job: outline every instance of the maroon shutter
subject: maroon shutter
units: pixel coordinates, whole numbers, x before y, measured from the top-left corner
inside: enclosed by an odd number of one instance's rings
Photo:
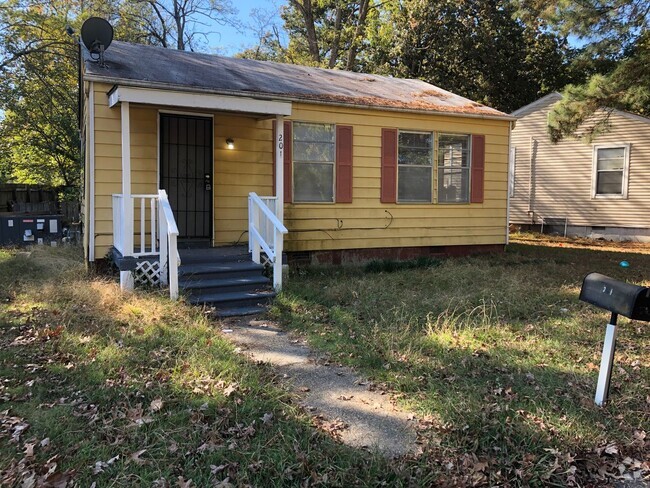
[[[483,203],[484,197],[484,183],[485,161],[485,135],[472,135],[471,140],[471,151],[472,155],[471,168],[471,192],[470,203]]]
[[[284,203],[291,203],[293,194],[292,187],[292,123],[289,121],[284,121],[284,153],[284,166],[283,170],[284,182]]]
[[[338,203],[352,203],[352,170],[353,148],[353,133],[352,126],[342,126],[336,125],[336,194],[335,201]]]
[[[381,190],[380,201],[383,203],[396,203],[397,177],[397,129],[382,129],[381,154]]]

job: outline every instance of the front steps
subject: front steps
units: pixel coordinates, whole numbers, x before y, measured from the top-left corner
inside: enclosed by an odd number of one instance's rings
[[[264,266],[253,262],[247,249],[241,246],[218,248],[180,250],[181,262],[179,269],[179,288],[187,296],[190,303],[200,305],[206,305],[214,307],[218,316],[223,317],[246,315],[264,312],[275,295],[270,280],[263,275]]]

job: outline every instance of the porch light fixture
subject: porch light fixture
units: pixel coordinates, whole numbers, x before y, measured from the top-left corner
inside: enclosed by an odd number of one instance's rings
[[[234,141],[232,138],[228,138],[227,140],[226,138],[226,145],[229,150],[231,150],[235,148]]]

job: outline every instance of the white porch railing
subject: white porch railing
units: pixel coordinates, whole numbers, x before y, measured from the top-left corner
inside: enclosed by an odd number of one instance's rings
[[[125,257],[159,257],[160,280],[163,285],[169,284],[171,299],[178,299],[178,266],[180,261],[177,249],[177,242],[178,230],[167,195],[164,190],[159,190],[158,194],[137,194],[126,196],[117,193],[112,196],[113,204],[113,246]],[[125,215],[132,215],[134,219],[128,223],[125,219]]]
[[[249,250],[252,254],[253,261],[259,264],[261,260],[261,250],[265,252],[269,261],[273,264],[273,284],[275,289],[279,291],[282,286],[282,269],[283,235],[289,232],[277,216],[277,197],[260,197],[255,192],[251,192],[248,199],[249,221]]]
[[[157,247],[157,204],[159,196],[154,194],[136,194],[130,195],[130,199],[121,194],[113,194],[113,245],[125,256],[140,257],[144,256],[159,255]],[[124,216],[128,214],[124,205],[131,204],[131,215],[134,215],[134,221],[130,227],[129,231],[125,231],[124,223]],[[132,232],[139,227],[139,233]]]
[[[158,193],[159,201],[160,241],[160,269],[161,283],[169,285],[170,294],[170,298],[175,301],[178,297],[179,292],[178,285],[178,268],[180,261],[177,246],[177,239],[179,231],[173,215],[172,209],[168,199],[166,191],[161,189]]]

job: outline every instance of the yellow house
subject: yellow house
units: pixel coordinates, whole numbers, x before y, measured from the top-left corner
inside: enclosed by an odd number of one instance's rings
[[[380,257],[400,259],[429,255],[500,251],[507,242],[508,151],[512,117],[421,81],[177,51],[115,41],[99,60],[87,53],[82,69],[84,102],[85,188],[84,212],[86,258],[91,262],[110,256],[120,265],[123,287],[131,287],[135,267],[143,261],[160,265],[138,271],[156,274],[175,291],[179,254],[183,266],[191,265],[198,249],[247,244],[254,262],[265,258],[274,265],[275,285],[280,287],[283,251],[291,261],[336,264]],[[194,256],[182,257],[184,248],[194,248]]]

